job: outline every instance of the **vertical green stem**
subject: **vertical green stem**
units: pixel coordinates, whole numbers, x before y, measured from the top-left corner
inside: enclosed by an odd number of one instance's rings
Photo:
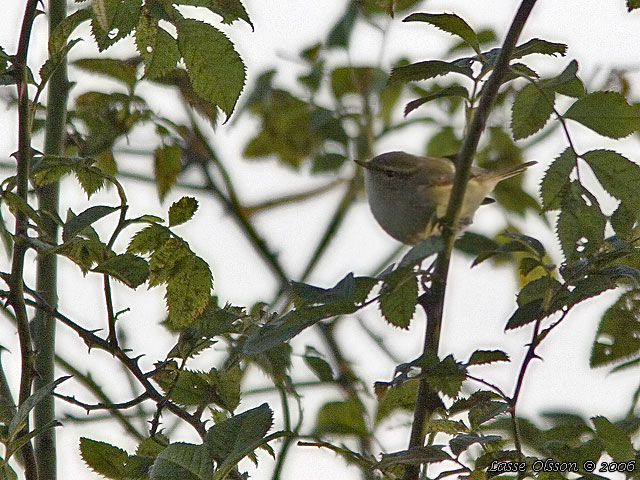
[[[436,259],[432,285],[426,308],[428,318],[424,344],[423,354],[433,353],[437,354],[443,317],[443,308],[451,255],[455,238],[457,221],[459,217],[472,164],[479,140],[484,130],[490,110],[508,69],[511,56],[521,32],[537,0],[523,0],[520,5],[507,34],[492,73],[484,87],[484,91],[470,125],[458,156],[458,166],[447,210],[443,222],[442,238],[445,246]],[[431,390],[425,377],[421,378],[415,406],[409,449],[423,446],[425,437],[424,429],[429,416],[433,413],[431,395]],[[405,468],[404,480],[417,480],[419,476],[420,466],[410,465]]]
[[[48,87],[46,130],[44,152],[49,155],[60,155],[64,152],[66,113],[68,86],[66,62],[62,62],[49,80]],[[55,319],[43,310],[39,308],[32,323],[32,330],[36,352],[35,366],[37,374],[35,381],[35,389],[54,381],[55,333]],[[39,480],[54,480],[56,476],[56,458],[55,429],[49,428],[36,437],[35,446]],[[36,287],[39,294],[47,303],[55,308],[57,304],[57,260],[55,255],[39,255],[37,261],[37,274]],[[59,199],[59,184],[55,182],[37,189],[39,210],[57,215]],[[55,418],[54,397],[52,395],[36,405],[34,412],[34,427],[38,428],[50,423]],[[49,29],[50,33],[66,16],[66,0],[49,0]],[[58,225],[47,215],[43,215],[46,227],[42,234],[55,243],[58,235]]]

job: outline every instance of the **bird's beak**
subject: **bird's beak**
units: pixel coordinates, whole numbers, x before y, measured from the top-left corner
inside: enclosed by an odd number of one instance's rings
[[[367,165],[368,162],[360,160],[355,159],[354,162],[363,167],[364,168],[369,168],[369,165]]]

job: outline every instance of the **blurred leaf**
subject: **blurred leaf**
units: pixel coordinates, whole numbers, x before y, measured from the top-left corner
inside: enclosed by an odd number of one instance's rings
[[[412,412],[415,406],[417,392],[418,390],[419,379],[411,379],[399,385],[394,385],[386,391],[382,399],[379,398],[375,419],[375,423],[378,424],[396,410],[403,410],[408,412]]]
[[[640,167],[623,156],[611,150],[593,150],[586,153],[581,156],[588,164],[595,174],[601,185],[613,196],[621,200],[636,216],[640,216],[640,198],[637,194],[640,189]]]
[[[552,90],[542,89],[538,86],[532,84],[528,84],[517,94],[512,105],[512,109],[511,128],[515,139],[523,139],[539,131],[546,123],[553,112],[555,98],[555,94]]]
[[[569,175],[577,165],[577,158],[574,151],[571,147],[567,147],[551,164],[547,170],[540,186],[540,193],[545,211],[561,209],[562,203],[563,193],[567,190],[570,183]]]
[[[430,138],[427,144],[427,156],[445,157],[449,155],[456,155],[461,147],[461,141],[457,136],[455,131],[451,126],[446,126]]]
[[[576,75],[578,68],[578,63],[573,59],[561,74],[553,78],[541,82],[542,86],[546,89],[554,90],[555,92],[566,96],[575,97],[581,97],[585,94],[585,90],[581,80]]]
[[[117,255],[106,260],[93,268],[93,272],[104,273],[122,282],[128,286],[134,289],[146,281],[149,275],[149,267],[147,262],[142,258],[130,253]]]
[[[198,208],[198,201],[194,198],[185,196],[171,205],[168,212],[169,220],[169,225],[170,227],[179,225],[186,222],[192,218]]]
[[[399,264],[399,267],[412,267],[422,262],[422,261],[430,256],[443,250],[444,245],[440,236],[432,236],[411,247],[411,249],[404,255]],[[386,280],[386,276],[384,276],[385,282]]]
[[[350,36],[356,21],[358,11],[356,2],[350,2],[344,14],[340,17],[338,21],[332,28],[327,38],[326,44],[327,48],[339,47],[346,48],[349,43]]]
[[[181,57],[177,41],[165,30],[158,25],[158,20],[150,15],[145,6],[136,29],[135,35],[136,47],[142,58],[145,67],[144,78],[152,80],[165,75],[175,69]]]
[[[380,90],[386,85],[387,75],[382,69],[370,67],[338,67],[331,72],[331,86],[333,94],[338,99],[349,93],[364,95],[376,92]]]
[[[447,62],[438,60],[429,60],[393,68],[389,80],[390,85],[397,83],[405,83],[415,81],[426,80],[434,77],[451,73],[458,73],[471,78],[473,74],[468,61]]]
[[[84,228],[92,224],[102,218],[116,211],[120,210],[120,207],[113,207],[102,205],[90,207],[76,216],[74,216],[67,220],[63,227],[62,238],[64,242],[67,242],[78,234],[81,233]]]
[[[456,15],[447,13],[441,14],[414,13],[410,15],[403,20],[405,22],[419,21],[428,23],[446,32],[457,36],[461,38],[479,54],[480,50],[479,41],[474,31],[463,19]]]
[[[316,355],[310,355],[308,354],[303,356],[303,358],[306,364],[313,372],[317,376],[320,381],[327,382],[333,382],[333,371],[329,363],[325,360]]]
[[[368,432],[364,418],[364,411],[360,402],[354,398],[343,401],[338,401],[325,403],[318,411],[313,434],[320,437],[324,435],[355,435],[359,437],[366,437]]]
[[[72,62],[73,65],[88,72],[106,76],[123,83],[131,90],[137,81],[137,76],[136,72],[138,64],[138,61],[134,59],[125,60],[108,58],[84,58]]]
[[[67,40],[76,27],[91,17],[91,8],[84,8],[76,11],[62,20],[50,34],[48,44],[48,50],[50,55],[53,55],[62,50],[67,44]]]
[[[212,478],[213,472],[213,467],[207,451],[204,445],[198,445],[181,442],[177,442],[171,444],[158,454],[149,473],[150,480],[174,480],[178,479],[185,480],[208,480]]]
[[[640,316],[640,293],[637,288],[624,293],[618,299],[604,314],[599,325],[592,348],[590,363],[591,367],[597,367],[606,365],[635,357],[640,354],[640,324],[638,320]]]
[[[628,104],[624,96],[617,92],[605,91],[599,91],[584,96],[575,101],[563,116],[566,118],[573,119],[601,135],[616,139],[625,137],[640,129],[640,118],[636,109]]]
[[[484,235],[475,232],[465,231],[460,237],[456,239],[455,248],[460,251],[469,255],[476,256],[482,253],[493,251],[499,249],[499,244],[494,240],[489,238]]]
[[[377,464],[384,469],[394,465],[417,465],[429,463],[434,463],[452,459],[448,453],[442,450],[442,446],[431,445],[419,447],[413,447],[409,450],[386,454],[382,454],[381,459]]]
[[[154,173],[155,181],[159,197],[162,201],[166,194],[175,183],[182,167],[181,163],[182,151],[180,145],[164,145],[154,150]]]
[[[230,40],[222,32],[203,22],[190,19],[182,19],[177,23],[178,35],[178,47],[186,65],[188,75],[195,92],[204,99],[215,104],[229,117],[234,109],[245,82],[245,66]]]
[[[601,416],[591,418],[599,438],[603,441],[606,450],[611,456],[615,462],[626,462],[635,459],[635,452],[633,446],[629,437],[622,429],[605,418]]]
[[[39,71],[40,79],[39,89],[43,88],[55,71],[65,60],[71,48],[78,43],[81,39],[75,39],[71,41],[61,49],[50,55]]]
[[[486,435],[479,436],[473,433],[460,433],[450,440],[449,443],[452,453],[457,456],[468,449],[472,444],[479,444],[483,445],[502,440],[502,437],[495,435]]]

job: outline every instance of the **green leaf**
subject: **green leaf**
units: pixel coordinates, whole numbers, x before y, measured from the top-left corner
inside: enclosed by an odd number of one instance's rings
[[[63,62],[66,58],[71,48],[78,43],[82,39],[75,39],[71,41],[61,49],[50,55],[39,71],[40,79],[39,89],[43,88],[55,71]]]
[[[315,436],[332,435],[354,435],[360,437],[366,437],[368,432],[364,418],[364,413],[362,405],[355,397],[344,401],[337,401],[325,403],[318,411],[313,433]]]
[[[188,5],[207,8],[212,12],[222,17],[223,23],[227,24],[231,24],[235,21],[239,20],[243,20],[253,28],[253,26],[245,9],[240,0],[175,0],[175,3],[181,5]]]
[[[551,90],[543,89],[533,84],[529,84],[524,87],[516,96],[512,106],[511,129],[516,140],[525,138],[539,131],[546,123],[553,112],[555,97],[555,93]]]
[[[402,268],[394,271],[384,276],[384,283],[380,293],[379,306],[381,312],[386,321],[397,327],[407,329],[415,312],[418,294],[418,280],[412,269],[408,268]]]
[[[186,222],[192,218],[198,208],[198,203],[196,199],[192,197],[187,197],[185,196],[171,205],[168,212],[169,218],[169,226],[172,227]]]
[[[75,175],[81,186],[89,198],[104,186],[105,180],[105,175],[98,167],[78,165],[74,170]]]
[[[385,468],[396,465],[418,465],[438,462],[453,459],[448,453],[442,450],[442,446],[431,445],[426,446],[412,447],[411,449],[393,453],[386,454],[382,454],[378,466]]]
[[[174,70],[181,57],[177,41],[165,30],[158,26],[158,20],[150,15],[145,6],[135,33],[136,47],[144,62],[145,68],[144,78],[152,80],[161,77]]]
[[[461,18],[454,14],[439,14],[413,13],[402,21],[407,22],[417,21],[426,22],[448,33],[458,36],[479,54],[480,50],[479,41],[473,29]]]
[[[62,20],[50,35],[48,45],[49,56],[52,56],[67,46],[67,40],[76,27],[91,17],[91,8],[85,8],[76,11]]]
[[[565,258],[569,265],[581,258],[587,257],[598,250],[604,240],[604,231],[606,224],[606,218],[603,214],[595,197],[578,182],[574,180],[564,191],[562,201],[562,208],[557,223],[557,234],[560,241]]]
[[[100,219],[116,211],[120,210],[120,207],[113,207],[102,205],[90,207],[76,216],[72,217],[64,224],[63,229],[62,238],[65,243],[83,231],[86,227],[91,225]]]
[[[110,58],[85,58],[74,61],[73,65],[81,69],[92,73],[106,76],[123,83],[130,89],[137,83],[137,72],[138,61],[116,59]]]
[[[629,12],[635,9],[636,9],[640,8],[640,0],[627,0],[627,8]]]
[[[452,453],[457,456],[468,449],[472,444],[481,444],[481,445],[502,440],[502,437],[495,435],[487,435],[479,436],[475,434],[462,433],[457,435],[449,441],[449,443]]]
[[[34,210],[23,198],[12,192],[8,191],[3,191],[2,196],[3,200],[12,211],[15,216],[19,212],[23,214],[43,229],[44,225],[39,213]]]
[[[475,350],[472,354],[467,363],[467,365],[478,365],[487,364],[495,362],[509,362],[510,360],[508,355],[504,352],[500,350]]]
[[[413,246],[404,256],[400,262],[398,267],[412,267],[418,264],[430,256],[443,250],[444,245],[440,236],[434,236],[426,239]]]
[[[245,66],[230,40],[223,33],[206,23],[190,19],[182,19],[177,23],[178,35],[178,47],[186,65],[188,75],[195,93],[206,100],[215,104],[229,117],[234,109],[245,82]]]
[[[349,3],[345,12],[329,32],[326,43],[327,48],[340,47],[345,48],[349,43],[349,39],[357,18],[358,10],[358,6],[353,3]]]
[[[381,90],[385,85],[387,78],[386,72],[378,68],[366,67],[340,67],[335,69],[331,73],[331,88],[335,97],[339,99],[345,95],[350,93],[357,94],[368,94]]]
[[[171,444],[159,453],[154,462],[149,474],[150,480],[211,480],[213,473],[213,467],[208,454],[207,450],[204,445],[197,445],[180,442]]]
[[[234,465],[256,448],[256,443],[262,440],[273,424],[273,413],[266,402],[258,406],[214,425],[207,431],[204,443],[209,454],[218,464]]]
[[[473,406],[469,411],[469,419],[472,430],[477,430],[479,426],[498,416],[508,412],[510,407],[508,403],[503,401],[498,401],[490,400],[492,401],[482,402]]]
[[[451,73],[458,73],[471,78],[473,74],[471,68],[467,62],[448,62],[437,60],[430,60],[397,67],[393,68],[389,80],[390,85],[397,83],[403,83],[415,81],[426,80],[434,77]]]
[[[564,57],[567,49],[567,45],[560,43],[555,43],[540,39],[534,38],[516,47],[512,55],[511,59],[518,59],[531,54],[535,54],[554,55],[559,54]]]
[[[317,376],[320,381],[327,382],[333,382],[333,371],[329,363],[325,360],[316,355],[305,355],[303,358],[306,364],[313,372]]]
[[[458,85],[452,85],[454,86],[445,87],[430,94],[409,102],[404,109],[404,115],[406,116],[413,110],[426,103],[436,99],[448,97],[460,97],[465,99],[469,99],[469,93],[466,88]]]
[[[640,216],[640,197],[637,193],[640,189],[640,167],[623,156],[613,151],[607,150],[592,150],[581,156],[589,165],[595,174],[600,183],[610,194],[623,202],[636,216]]]
[[[169,314],[168,321],[172,327],[177,328],[192,324],[208,304],[213,283],[211,271],[207,263],[198,256],[192,254],[182,258],[173,270],[167,284],[165,297]]]
[[[450,126],[446,126],[430,138],[427,144],[427,149],[426,153],[428,156],[443,157],[449,156],[457,154],[461,147],[461,141],[458,137],[455,130]]]
[[[171,237],[171,233],[167,227],[154,223],[136,233],[132,238],[127,248],[127,252],[131,253],[146,254],[156,251],[158,249]]]
[[[95,272],[104,273],[122,282],[128,286],[134,289],[146,281],[149,275],[149,267],[147,262],[142,258],[130,253],[126,253],[112,257],[101,263],[92,270]]]
[[[599,325],[593,345],[590,361],[591,367],[599,367],[631,358],[636,357],[640,354],[640,316],[640,292],[635,289],[624,293],[618,299],[604,314]]]
[[[570,183],[569,176],[577,164],[577,158],[574,151],[571,147],[567,147],[551,164],[547,170],[540,186],[540,192],[545,212],[546,211],[561,209],[562,203],[562,194]]]
[[[130,34],[138,23],[141,11],[141,2],[128,0],[93,0],[92,3],[93,10],[92,15],[92,32],[97,43],[100,51],[104,50]]]
[[[628,104],[624,96],[618,92],[600,91],[589,94],[578,99],[563,116],[578,122],[601,135],[616,139],[625,137],[640,129],[640,118],[636,109]]]
[[[119,479],[124,477],[124,467],[127,462],[129,456],[124,450],[104,442],[98,441],[83,437],[80,437],[80,451],[82,458],[89,468],[96,473],[105,477]]]
[[[629,437],[620,427],[612,423],[607,418],[600,416],[590,418],[592,419],[598,436],[603,441],[606,450],[611,456],[615,462],[626,462],[634,459],[635,453],[633,446]]]
[[[397,410],[413,411],[415,405],[419,382],[419,379],[411,379],[401,384],[390,387],[378,404],[375,419],[376,425],[392,413]]]
[[[562,73],[556,77],[541,82],[544,88],[553,90],[557,93],[567,96],[574,97],[582,97],[585,92],[584,86],[581,81],[576,75],[578,68],[578,63],[574,60],[572,60]]]

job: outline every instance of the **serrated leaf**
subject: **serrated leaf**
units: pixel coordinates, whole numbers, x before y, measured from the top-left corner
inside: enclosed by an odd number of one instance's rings
[[[169,220],[169,226],[172,227],[186,222],[192,218],[198,208],[198,203],[196,199],[192,197],[187,197],[185,196],[171,205],[168,212]]]
[[[146,281],[149,275],[149,267],[147,262],[142,258],[130,253],[126,253],[112,257],[101,263],[92,270],[95,272],[104,273],[122,282],[128,286],[134,289]]]
[[[72,47],[78,43],[82,39],[75,39],[71,41],[61,49],[50,55],[49,57],[40,69],[39,73],[40,77],[40,81],[39,88],[42,89],[45,84],[46,84],[58,67],[63,63]]]
[[[376,424],[378,424],[392,413],[397,410],[413,411],[415,404],[419,381],[418,379],[411,379],[399,385],[394,385],[386,391],[382,400],[378,403],[375,420]]]
[[[89,468],[98,474],[108,478],[123,478],[124,474],[124,466],[127,462],[128,456],[127,452],[117,447],[107,443],[94,440],[84,437],[80,437],[80,451],[82,458]]]
[[[469,411],[469,422],[470,420],[472,430],[477,430],[479,426],[496,417],[509,411],[510,406],[507,402],[490,400],[490,401],[480,403],[472,407]]]
[[[192,254],[182,258],[175,269],[171,273],[170,277],[167,282],[165,297],[169,314],[168,321],[172,327],[177,328],[192,324],[208,304],[213,283],[211,271],[207,263],[198,256]]]
[[[466,99],[469,97],[469,93],[466,88],[458,85],[445,87],[435,92],[412,101],[407,104],[404,110],[404,115],[407,116],[412,111],[416,109],[420,106],[426,103],[436,99],[448,97],[460,97]]]
[[[540,186],[540,193],[542,198],[544,210],[547,211],[560,209],[562,205],[562,194],[565,190],[570,182],[569,176],[577,164],[577,158],[573,149],[568,147],[551,163],[544,176]]]
[[[74,61],[73,65],[88,72],[106,76],[123,83],[131,90],[137,81],[137,71],[138,61],[116,59],[110,58],[85,58]]]
[[[150,480],[210,480],[213,474],[213,467],[207,451],[204,445],[197,445],[180,442],[171,444],[159,453],[154,462],[149,474]]]
[[[51,33],[48,43],[48,50],[50,55],[53,55],[62,50],[67,44],[67,40],[76,27],[91,17],[91,8],[84,8],[76,11],[62,20],[58,25]]]
[[[188,74],[193,88],[197,95],[217,105],[229,117],[234,109],[245,82],[245,66],[230,40],[223,33],[206,23],[190,19],[182,19],[177,23],[178,35],[178,47],[186,65]]]
[[[546,123],[553,112],[555,97],[555,93],[551,90],[543,89],[533,84],[529,84],[524,87],[516,96],[512,106],[511,129],[516,140],[525,138],[539,131]]]
[[[234,464],[256,448],[256,444],[267,434],[273,424],[273,413],[266,402],[261,405],[246,411],[214,425],[207,431],[204,443],[211,458],[215,459],[219,466],[223,464]]]
[[[123,0],[94,0],[92,3],[92,32],[97,43],[100,51],[102,51],[129,35],[138,23],[141,10],[141,2],[137,1]]]
[[[344,401],[338,401],[325,403],[318,411],[315,424],[314,431],[314,436],[333,435],[354,435],[359,437],[363,437],[367,436],[368,432],[364,418],[364,413],[362,405],[357,399],[351,398]]]
[[[414,13],[410,15],[403,20],[405,22],[417,21],[426,22],[444,31],[459,37],[470,46],[479,54],[480,50],[479,41],[474,31],[463,19],[456,15],[447,13],[441,14]]]
[[[243,20],[253,28],[253,26],[245,9],[240,0],[176,0],[175,3],[181,5],[188,5],[201,7],[205,7],[222,18],[223,23],[230,24],[238,20]]]
[[[89,198],[104,186],[105,180],[105,174],[97,168],[92,166],[86,166],[78,165],[73,171],[82,188]]]
[[[464,75],[468,77],[472,77],[473,73],[468,63],[462,62],[448,62],[437,60],[430,60],[397,67],[393,68],[389,80],[390,85],[397,83],[403,83],[415,81],[425,80],[450,73],[456,73]]]
[[[592,150],[581,156],[589,165],[593,171],[601,185],[613,196],[619,199],[637,215],[640,213],[640,197],[637,193],[640,188],[640,167],[623,156],[611,150]]]
[[[482,445],[493,442],[500,441],[502,437],[495,435],[485,435],[479,436],[476,434],[462,433],[457,435],[449,441],[449,443],[452,453],[457,456],[466,450],[473,444],[480,444]]]
[[[467,363],[467,365],[478,365],[487,364],[495,362],[506,362],[510,361],[509,356],[504,352],[500,350],[475,350],[472,354]]]
[[[543,81],[542,84],[545,88],[554,90],[556,92],[563,95],[573,97],[583,97],[585,90],[581,80],[576,75],[578,68],[578,63],[573,59],[561,74],[553,78]]]
[[[567,48],[566,44],[550,42],[542,39],[534,38],[520,45],[515,48],[511,58],[516,59],[521,58],[527,55],[534,54],[554,55],[558,54],[564,56],[566,52]]]
[[[640,353],[640,324],[638,320],[640,316],[640,292],[635,289],[624,293],[618,299],[604,314],[600,322],[592,348],[590,363],[591,367],[598,367],[634,357]]]
[[[409,268],[401,268],[385,276],[379,299],[379,308],[385,320],[395,326],[406,329],[409,325],[412,318],[415,312],[418,294],[418,280],[414,272]]]
[[[81,233],[84,228],[91,225],[100,219],[116,211],[120,210],[120,207],[113,207],[101,205],[90,207],[76,216],[72,217],[64,224],[63,229],[62,238],[64,242],[67,242],[78,234]]]
[[[578,122],[601,135],[616,139],[625,137],[640,129],[640,118],[636,109],[628,104],[624,96],[618,92],[606,91],[599,91],[580,97],[567,111],[563,116]]]
[[[152,80],[161,77],[174,70],[181,57],[177,41],[168,32],[158,25],[158,20],[150,15],[146,8],[144,8],[141,15],[135,34],[136,46],[144,62],[145,68],[144,78]]]
[[[157,191],[161,201],[162,201],[169,190],[175,183],[182,168],[181,160],[182,154],[182,149],[177,145],[165,145],[154,150],[154,174]]]
[[[132,238],[127,248],[127,252],[132,253],[145,254],[153,252],[159,248],[171,237],[171,233],[166,227],[154,223],[136,233]]]
[[[592,419],[598,436],[603,442],[606,450],[611,456],[615,462],[626,462],[634,459],[635,453],[631,440],[627,434],[618,426],[612,423],[607,418],[600,416],[590,418]]]
[[[562,198],[562,207],[557,223],[557,232],[567,263],[571,264],[583,257],[587,257],[598,250],[604,240],[604,231],[606,224],[606,218],[603,214],[595,197],[579,183],[574,181],[564,190]]]

